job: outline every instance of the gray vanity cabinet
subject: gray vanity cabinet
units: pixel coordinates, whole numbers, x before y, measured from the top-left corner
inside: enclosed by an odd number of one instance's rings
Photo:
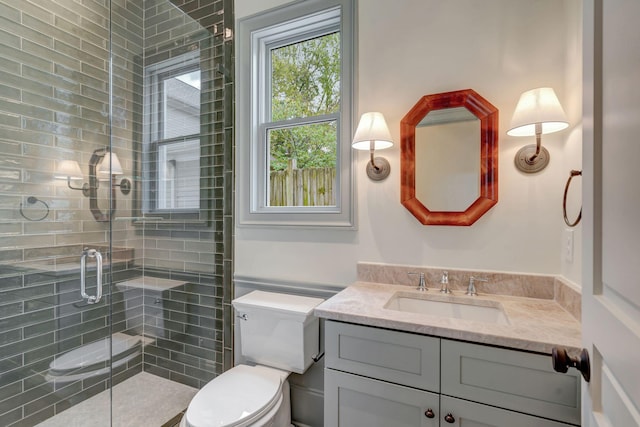
[[[494,426],[499,427],[565,427],[580,424],[580,381],[578,375],[562,375],[552,371],[550,357],[541,355],[414,334],[327,320],[325,331],[325,427],[455,426],[464,427]]]

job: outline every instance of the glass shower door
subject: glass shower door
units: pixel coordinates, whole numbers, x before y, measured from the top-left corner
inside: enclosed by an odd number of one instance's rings
[[[111,111],[110,42],[111,10],[108,2],[59,0],[42,2],[35,0],[0,0],[0,163],[0,425],[5,426],[107,426],[111,425],[111,398],[109,390],[112,376],[112,277],[127,269],[133,251],[112,246],[113,216],[117,210],[113,195],[124,197],[121,187],[113,187],[122,168],[120,161],[112,156]],[[89,413],[96,419],[81,420]]]
[[[232,73],[222,65],[232,62],[232,0],[192,3],[172,0],[0,0],[0,426],[157,427],[178,418],[196,391],[233,364],[231,323],[232,247]]]

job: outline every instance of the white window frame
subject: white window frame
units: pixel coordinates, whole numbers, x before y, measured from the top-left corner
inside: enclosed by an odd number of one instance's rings
[[[239,226],[327,227],[355,229],[354,176],[354,158],[351,147],[353,115],[353,97],[355,57],[355,0],[311,0],[291,4],[240,20],[238,24],[237,45],[238,60],[237,67],[236,171],[237,193],[237,221]],[[267,134],[269,130],[298,125],[333,121],[337,123],[336,170],[336,206],[268,206],[268,172]],[[341,34],[341,107],[339,113],[277,122],[271,122],[270,65],[271,50],[278,47],[332,33],[337,31]]]
[[[199,213],[201,205],[187,208],[175,208],[159,207],[160,203],[158,199],[165,189],[166,183],[159,179],[157,167],[160,163],[159,152],[160,146],[164,144],[176,144],[196,140],[200,141],[200,131],[194,134],[187,134],[169,138],[165,138],[161,131],[162,127],[165,122],[165,110],[160,111],[160,106],[164,101],[165,92],[156,90],[158,85],[162,83],[164,75],[179,75],[191,71],[200,70],[199,50],[182,54],[168,60],[162,61],[156,64],[150,65],[145,68],[145,90],[151,90],[151,94],[145,95],[145,135],[143,160],[148,166],[144,168],[142,213]],[[153,181],[156,187],[155,194],[152,194],[151,185]],[[194,185],[198,186],[200,192],[200,179]],[[152,163],[156,165],[153,168],[149,167]],[[162,113],[162,119],[159,118]]]

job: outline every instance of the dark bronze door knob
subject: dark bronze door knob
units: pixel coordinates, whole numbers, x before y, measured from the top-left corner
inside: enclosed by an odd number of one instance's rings
[[[448,423],[453,423],[455,422],[455,418],[453,417],[451,413],[448,413],[444,418],[444,420]]]
[[[430,419],[435,417],[434,411],[430,408],[425,411],[425,416]]]
[[[562,347],[554,347],[552,350],[552,359],[553,369],[558,372],[566,373],[570,367],[575,368],[581,372],[586,382],[590,382],[590,364],[589,355],[587,349],[582,350],[579,356],[575,357],[569,356],[567,350]]]

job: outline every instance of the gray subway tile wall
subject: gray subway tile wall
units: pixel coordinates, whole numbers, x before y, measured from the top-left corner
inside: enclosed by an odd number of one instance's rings
[[[218,70],[232,66],[233,38],[224,29],[233,29],[232,1],[147,0],[143,2],[95,0],[0,1],[0,165],[0,425],[31,426],[143,370],[199,388],[232,364],[232,332],[224,319],[231,319],[233,204],[233,113],[226,109],[233,106],[233,81]],[[201,167],[205,170],[201,194],[205,217],[195,223],[172,216],[168,222],[134,221],[133,217],[141,197],[139,190],[126,195],[116,189],[116,218],[111,224],[94,221],[87,198],[52,176],[61,160],[77,160],[87,177],[89,160],[94,150],[111,144],[121,161],[126,175],[138,185],[141,178],[135,174],[142,155],[144,65],[171,57],[179,45],[185,46],[199,33],[203,82],[201,100]],[[116,333],[143,334],[151,339],[141,355],[114,369],[113,373],[64,384],[49,383],[45,376],[53,359],[73,349]],[[78,258],[85,246],[100,246],[109,262],[104,276],[112,279],[101,304],[87,305],[79,296]],[[118,283],[141,276],[183,281],[182,285],[158,294],[141,289],[118,287]],[[95,270],[88,271],[88,293],[95,293]],[[106,211],[109,191],[102,190],[98,204]],[[109,76],[109,39],[112,43],[113,75]],[[29,195],[48,205],[27,203]],[[47,214],[43,220],[27,220]],[[132,249],[123,255],[118,248]],[[111,238],[114,250],[108,253]],[[110,95],[109,78],[114,85]]]

